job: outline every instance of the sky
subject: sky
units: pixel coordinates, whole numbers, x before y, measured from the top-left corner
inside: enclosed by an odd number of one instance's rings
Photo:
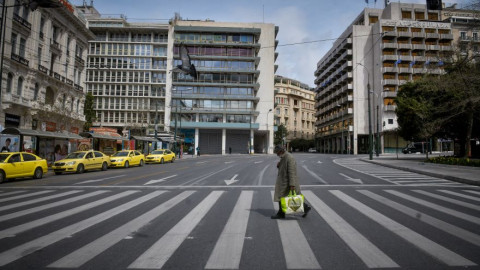
[[[208,19],[218,22],[259,22],[272,23],[279,27],[279,32],[277,36],[279,43],[276,51],[279,53],[276,63],[279,67],[276,74],[297,80],[314,87],[314,73],[317,63],[331,48],[333,43],[362,11],[365,7],[376,8],[384,8],[384,0],[369,0],[368,4],[363,0],[202,0],[94,0],[93,5],[101,14],[125,15],[128,21],[168,23],[177,11],[183,19],[203,20]],[[471,0],[443,0],[447,5],[455,3],[466,6]],[[401,0],[402,3],[426,3],[426,0]],[[76,5],[82,5],[84,0],[69,0]],[[88,5],[91,0],[85,0]],[[399,2],[399,0],[394,0],[391,2]],[[293,43],[304,43],[291,45]]]

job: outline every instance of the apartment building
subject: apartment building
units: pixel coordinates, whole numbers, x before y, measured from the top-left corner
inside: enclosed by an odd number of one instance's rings
[[[447,22],[440,22],[441,12],[437,10],[427,10],[426,5],[419,4],[391,3],[384,9],[364,9],[348,28],[340,36],[326,55],[319,61],[315,72],[317,121],[316,147],[322,152],[360,154],[369,152],[369,134],[373,134],[374,140],[373,150],[380,152],[393,152],[407,143],[396,134],[397,125],[394,99],[401,85],[407,81],[417,79],[426,73],[441,74],[443,70],[443,64],[451,53],[453,49],[452,43],[454,38],[452,32],[451,24]]]
[[[289,133],[284,135],[287,143],[295,139],[303,139],[310,140],[314,139],[315,133],[315,93],[312,88],[308,85],[289,78],[277,75],[275,78],[275,126],[284,125]]]
[[[441,17],[442,21],[451,23],[453,37],[456,44],[456,48],[460,53],[461,55],[476,59],[478,62],[480,55],[480,26],[479,28],[480,20],[480,11],[457,9],[455,4],[451,7],[449,7],[442,10]]]
[[[87,80],[87,91],[94,95],[98,121],[94,125],[113,127],[131,134],[140,133],[152,135],[157,121],[157,131],[169,132],[193,149],[199,148],[201,153],[210,154],[241,153],[264,153],[273,151],[273,114],[267,113],[273,108],[274,98],[275,49],[277,43],[275,39],[278,29],[273,24],[257,23],[231,23],[223,22],[182,20],[178,14],[167,24],[145,23],[130,23],[122,16],[117,17],[103,16],[92,6],[85,5],[81,8],[88,20],[89,27],[96,35],[96,39],[90,43]],[[174,69],[180,62],[179,49],[182,43],[186,47],[198,73],[197,79]]]
[[[29,145],[21,146],[36,152],[43,156],[48,152],[46,148],[52,148],[53,140],[58,139],[63,140],[77,136],[65,135],[71,133],[78,133],[82,131],[85,118],[83,111],[85,96],[85,66],[88,41],[94,38],[94,34],[86,28],[86,21],[74,6],[67,1],[60,1],[61,7],[57,8],[41,8],[31,11],[26,1],[14,0],[2,1],[6,7],[6,19],[2,25],[5,33],[3,59],[0,124],[8,134],[22,136],[20,140]]]

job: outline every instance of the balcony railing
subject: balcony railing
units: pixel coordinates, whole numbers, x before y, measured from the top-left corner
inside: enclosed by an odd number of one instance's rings
[[[84,66],[85,62],[81,57],[77,56],[75,56],[75,60],[78,62],[83,66]]]
[[[26,20],[17,14],[15,12],[13,15],[13,20],[19,23],[24,26],[30,30],[31,30],[31,24]]]
[[[48,75],[48,69],[45,67],[41,65],[38,65],[38,67],[39,71],[43,72],[43,73]]]
[[[29,63],[29,61],[22,57],[16,54],[12,53],[11,55],[11,59],[16,61],[28,67]]]
[[[61,51],[61,48],[59,43],[53,40],[51,42],[51,48],[53,48],[59,51]]]
[[[77,84],[74,84],[75,89],[79,91],[82,91],[83,93],[83,87]]]

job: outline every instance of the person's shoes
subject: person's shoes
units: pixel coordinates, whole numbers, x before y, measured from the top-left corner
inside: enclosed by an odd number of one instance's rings
[[[278,213],[275,215],[271,216],[271,219],[283,219],[285,218],[285,214],[283,213]]]
[[[304,219],[306,217],[308,213],[311,209],[311,207],[307,205],[305,205],[304,210],[304,214],[302,216]]]

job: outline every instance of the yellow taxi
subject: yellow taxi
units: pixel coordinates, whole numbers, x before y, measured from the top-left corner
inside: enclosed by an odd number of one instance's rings
[[[154,150],[151,154],[147,155],[146,159],[145,160],[146,163],[159,163],[163,164],[164,162],[168,162],[168,161],[173,163],[176,157],[175,155],[176,154],[171,151],[166,149],[161,149],[163,150]]]
[[[91,151],[81,151],[73,152],[68,155],[63,159],[56,161],[52,166],[52,168],[57,175],[61,174],[64,172],[71,172],[82,173],[87,170],[100,169],[104,171],[107,170],[110,164],[110,157],[101,152],[97,151],[89,150]]]
[[[111,167],[122,167],[127,168],[134,165],[143,166],[145,161],[145,156],[141,153],[139,151],[131,150],[123,150],[117,152],[111,156]]]
[[[2,152],[0,155],[0,183],[5,181],[7,179],[26,177],[32,177],[35,179],[41,179],[46,172],[47,174],[48,170],[47,161],[31,153],[23,152]]]

